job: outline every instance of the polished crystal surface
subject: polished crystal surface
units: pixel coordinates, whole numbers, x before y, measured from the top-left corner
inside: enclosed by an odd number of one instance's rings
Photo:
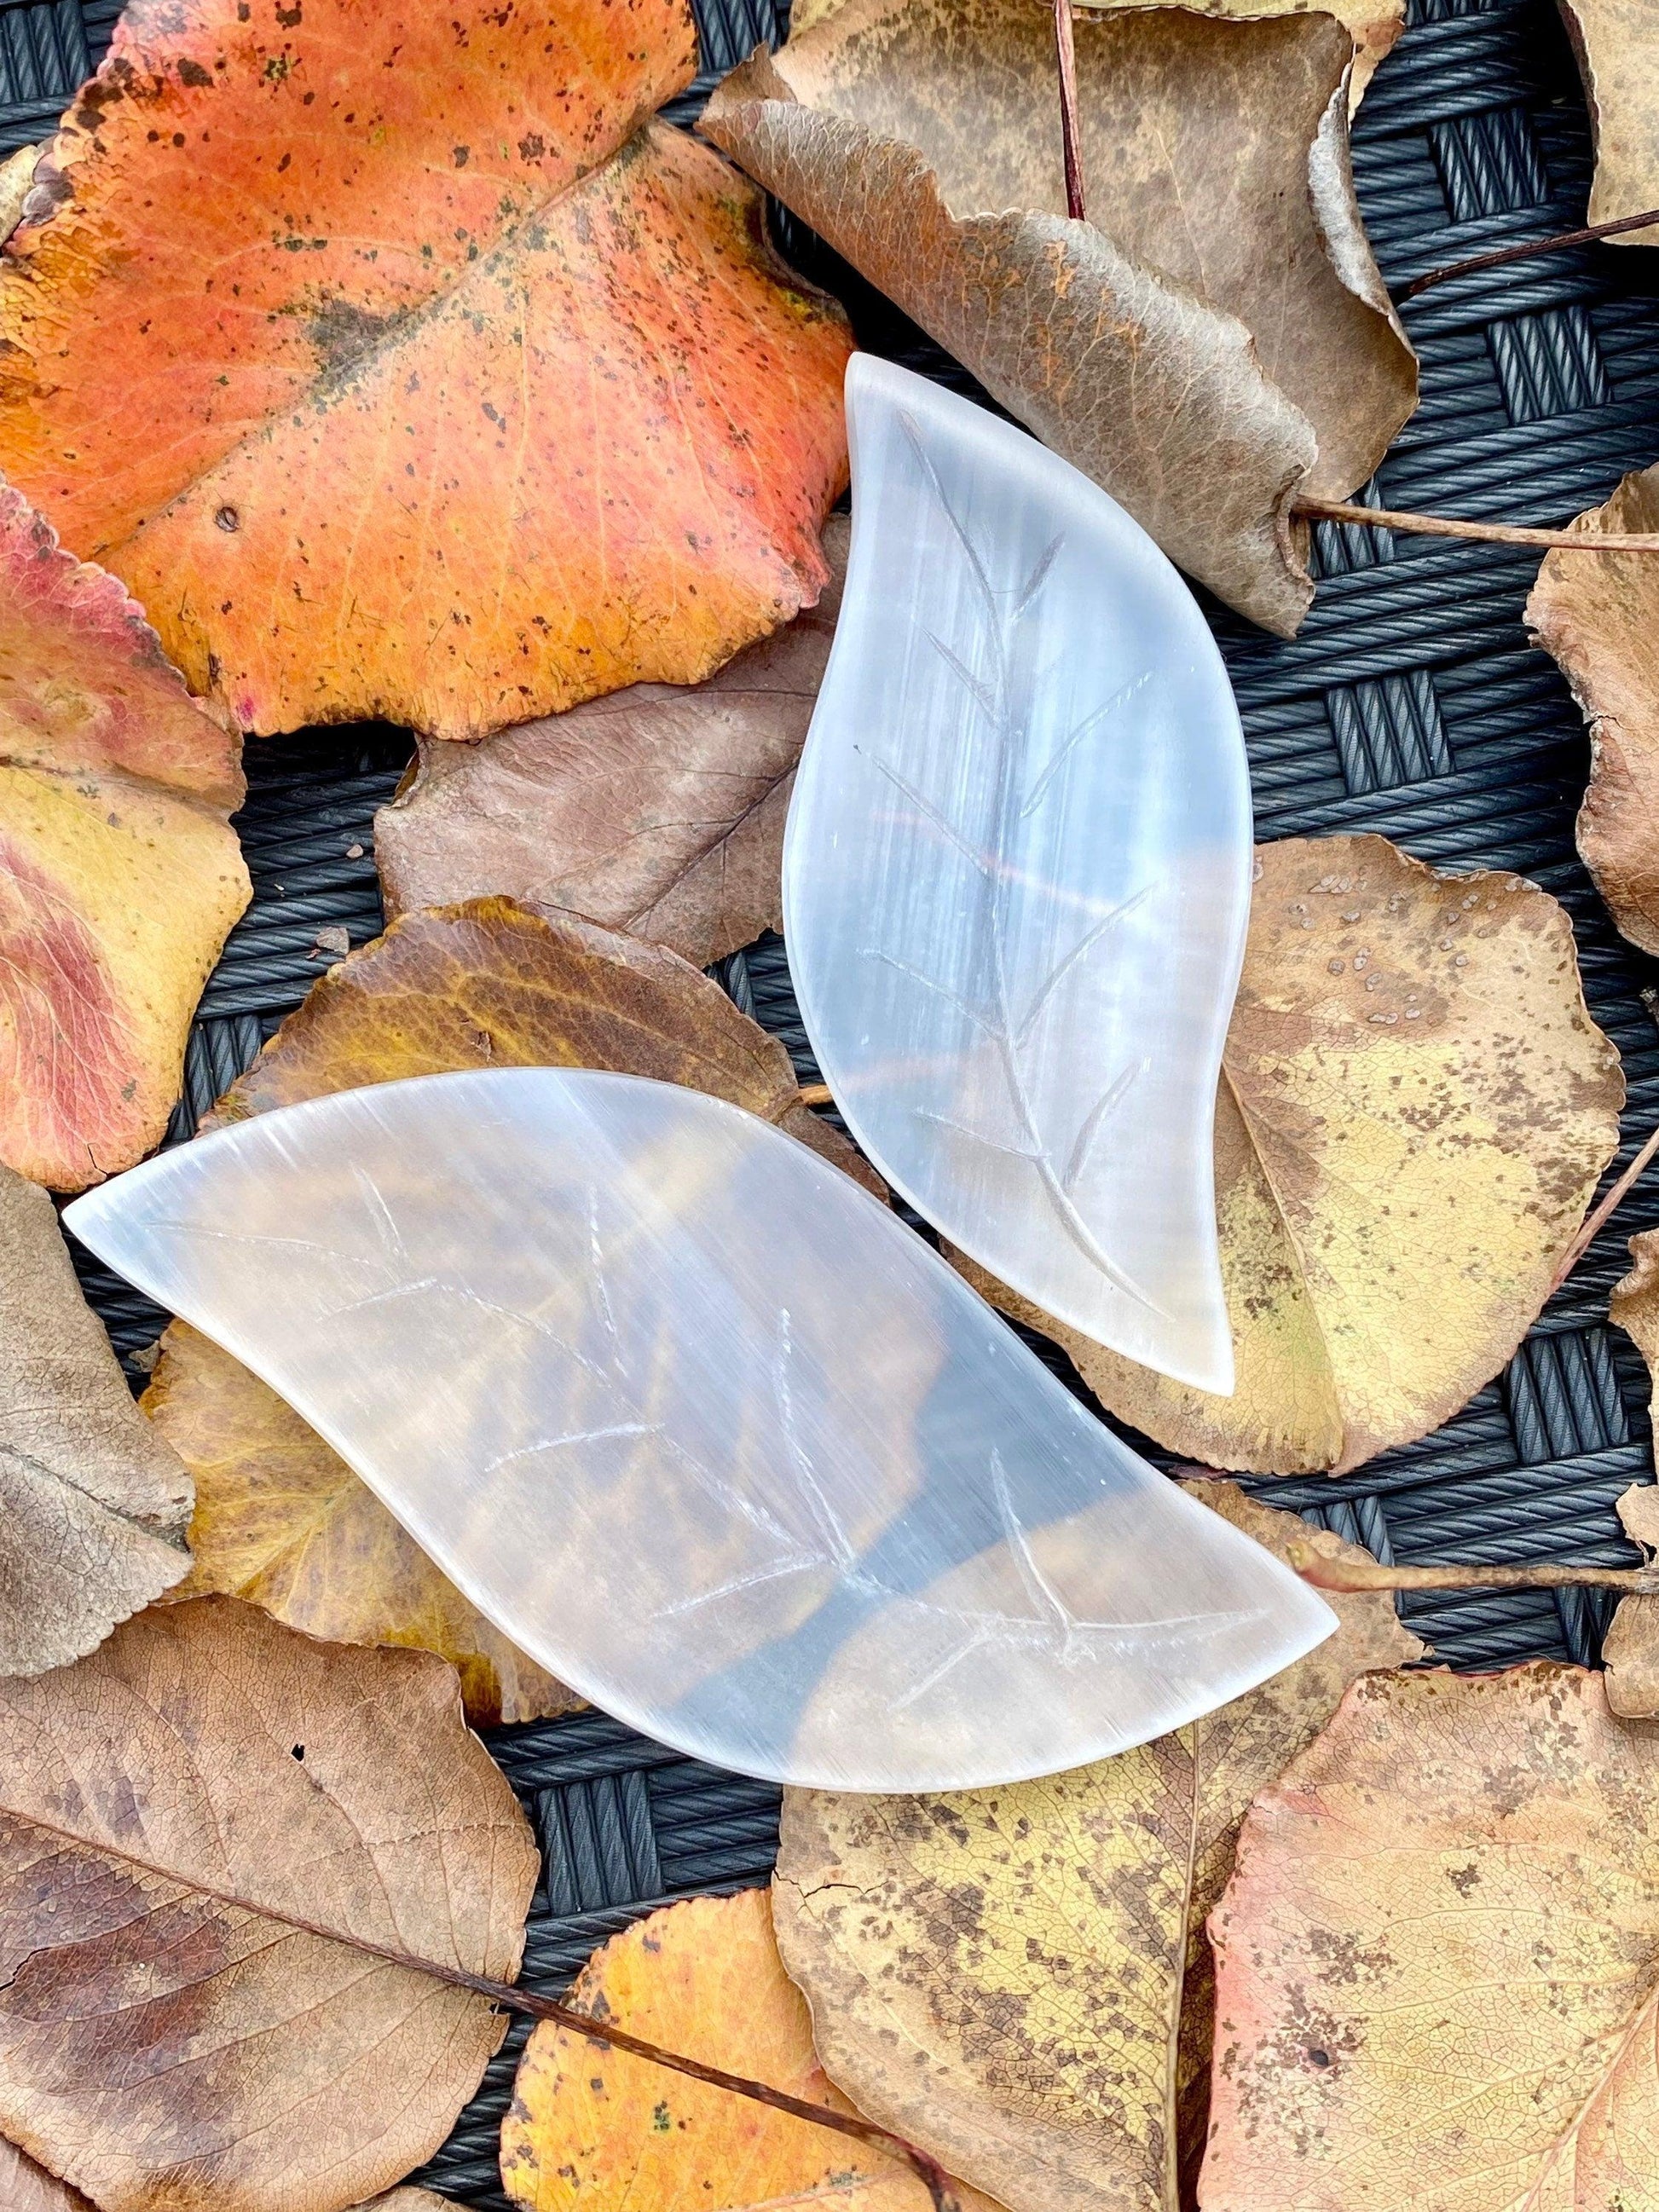
[[[848,373],[854,518],[846,594],[787,819],[784,908],[791,965],[809,1038],[846,1121],[882,1174],[957,1245],[1047,1312],[1129,1357],[1211,1392],[1231,1393],[1234,1364],[1216,1237],[1212,1144],[1221,1051],[1243,957],[1252,865],[1250,792],[1238,716],[1220,657],[1190,592],[1153,542],[1103,490],[1017,428],[899,368],[857,355]]]
[[[963,1787],[1061,1769],[1152,1737],[1242,1692],[1317,1643],[1334,1624],[1323,1601],[1275,1559],[1146,1466],[1091,1417],[926,1243],[848,1177],[766,1122],[697,1093],[622,1075],[552,1069],[455,1073],[346,1092],[246,1121],[166,1153],[76,1201],[66,1218],[96,1254],[263,1376],[346,1458],[474,1603],[535,1658],[598,1705],[660,1739],[718,1764],[793,1783],[863,1790]]]

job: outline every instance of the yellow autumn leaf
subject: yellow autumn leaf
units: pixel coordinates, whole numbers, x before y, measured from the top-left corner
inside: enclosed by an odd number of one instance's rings
[[[1236,1827],[1251,1798],[1328,1720],[1347,1683],[1364,1668],[1401,1665],[1423,1649],[1399,1624],[1390,1596],[1334,1595],[1341,1627],[1327,1643],[1277,1677],[1203,1720],[1146,1747],[1071,1772],[1011,1787],[923,1796],[860,1796],[787,1790],[774,1899],[784,1962],[807,1995],[825,2069],[865,2113],[920,2144],[1015,2212],[1176,2212],[1203,2136],[1212,1991],[1203,1922],[1230,1873]],[[1222,1483],[1200,1483],[1194,1492],[1282,1558],[1293,1540],[1349,1560],[1369,1556]]]
[[[928,2192],[913,2170],[874,2148],[548,2023],[533,2032],[520,2067],[501,2141],[502,2181],[514,2204],[544,2212],[782,2212],[785,2207],[833,2212],[927,2212]],[[751,1890],[727,1898],[692,1899],[655,1912],[604,1945],[584,1970],[569,2001],[580,2008],[676,2052],[843,2113],[853,2111],[817,2066],[807,2007],[779,1960],[766,1892]],[[973,2190],[957,2189],[961,2212],[999,2212]]]
[[[338,1642],[414,1646],[436,1652],[456,1665],[468,1719],[477,1727],[550,1717],[572,1710],[582,1702],[515,1647],[459,1593],[349,1467],[277,1395],[227,1352],[181,1322],[168,1329],[142,1407],[184,1462],[197,1486],[189,1538],[194,1564],[173,1597],[181,1599],[216,1592],[247,1600],[289,1626]]]
[[[1288,840],[1259,848],[1249,941],[1218,1091],[1214,1164],[1222,1271],[1234,1333],[1236,1391],[1225,1399],[1170,1381],[1058,1323],[955,1255],[963,1273],[998,1305],[1061,1344],[1108,1409],[1181,1455],[1206,1465],[1261,1473],[1341,1472],[1436,1428],[1504,1365],[1537,1313],[1616,1145],[1624,1089],[1617,1050],[1585,1008],[1570,919],[1550,895],[1512,873],[1441,874],[1375,836]]]

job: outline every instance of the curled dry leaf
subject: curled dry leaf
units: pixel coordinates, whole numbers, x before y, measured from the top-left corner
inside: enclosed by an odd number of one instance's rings
[[[181,1322],[168,1328],[142,1408],[190,1470],[197,1492],[189,1535],[193,1562],[177,1598],[219,1592],[246,1600],[291,1626],[342,1642],[411,1645],[435,1652],[457,1667],[468,1720],[477,1728],[556,1716],[581,1702],[514,1646],[446,1578],[358,1477],[277,1395],[228,1353]]]
[[[137,606],[114,578],[64,553],[48,525],[0,480],[0,1159],[40,1183],[76,1191],[134,1163],[160,1140],[179,1089],[185,1038],[204,982],[252,890],[228,817],[244,796],[238,741],[190,698]]]
[[[1355,1684],[1325,1733],[1251,1808],[1240,1838],[1237,1870],[1210,1927],[1218,1963],[1212,2121],[1199,2201],[1232,2212],[1317,2205],[1322,2212],[1519,2212],[1649,2205],[1659,2192],[1659,1899],[1651,1875],[1659,1835],[1659,1732],[1626,1727],[1609,1713],[1599,1674],[1545,1663],[1494,1675],[1377,1674]]]
[[[686,0],[638,0],[622,38],[609,0],[572,0],[552,13],[469,0],[440,12],[402,0],[368,12],[345,0],[141,0],[120,18],[108,58],[66,117],[0,277],[0,464],[79,550],[113,568],[146,603],[188,678],[258,731],[381,715],[441,735],[471,737],[643,678],[690,683],[815,599],[824,577],[816,530],[845,477],[841,377],[850,341],[839,310],[793,283],[765,245],[759,196],[697,142],[648,118],[694,74],[696,41]]]
[[[1606,1686],[1609,1707],[1624,1718],[1659,1719],[1659,1597],[1632,1595],[1621,1598],[1602,1644]],[[1659,1366],[1659,1231],[1647,1231],[1628,1240],[1633,1267],[1613,1289],[1609,1320],[1632,1335],[1652,1376]],[[1651,1559],[1659,1554],[1659,1487],[1646,1484],[1630,1486],[1616,1502],[1624,1532]]]
[[[1404,26],[1405,0],[1335,0],[1328,10],[1346,27],[1356,46],[1350,100],[1356,107],[1379,61],[1391,50]],[[1311,12],[1316,0],[1192,0],[1198,13],[1232,18]],[[791,35],[799,37],[835,12],[845,0],[797,0],[790,16]],[[1167,4],[1167,0],[1079,0],[1079,4],[1093,8]]]
[[[1060,1343],[1108,1408],[1182,1455],[1209,1465],[1267,1473],[1344,1471],[1436,1427],[1502,1368],[1544,1303],[1554,1272],[1615,1149],[1624,1089],[1617,1051],[1587,1013],[1569,918],[1553,898],[1521,878],[1497,872],[1445,876],[1372,836],[1285,841],[1261,848],[1245,963],[1224,1058],[1215,1126],[1218,1222],[1237,1375],[1232,1398],[1198,1392],[1121,1358],[1032,1309],[957,1255],[956,1263],[994,1302]]]
[[[733,1005],[718,986],[673,952],[570,916],[539,916],[505,899],[481,899],[407,915],[322,978],[203,1123],[207,1128],[307,1098],[383,1081],[465,1068],[560,1065],[610,1069],[698,1089],[773,1122],[873,1189],[881,1187],[849,1141],[805,1105],[786,1049]]]
[[[1051,9],[1044,0],[849,0],[775,57],[757,54],[716,90],[701,127],[969,368],[1008,410],[1117,498],[1174,559],[1243,611],[1285,635],[1295,631],[1313,593],[1291,503],[1297,490],[1340,498],[1365,481],[1416,400],[1416,365],[1378,278],[1353,198],[1346,135],[1350,37],[1323,13],[1234,22],[1162,7],[1079,15],[1074,25],[1083,159],[1094,221],[1066,219]]]
[[[870,1797],[787,1791],[774,1905],[783,1960],[808,1996],[824,2069],[867,2115],[902,2133],[1018,2212],[1179,2212],[1182,2178],[1203,2142],[1212,1990],[1204,1919],[1229,1875],[1237,1826],[1249,1801],[1321,1728],[1361,1669],[1405,1664],[1424,1649],[1400,1624],[1389,1596],[1338,1595],[1339,1632],[1289,1669],[1202,1721],[1147,1746],[1076,1771],[1008,1788],[921,1797]],[[1193,1492],[1281,1557],[1298,1537],[1334,1557],[1369,1556],[1222,1483],[1196,1483]]]
[[[109,2212],[165,2212],[187,2203],[223,2212],[336,2212],[396,2183],[441,2142],[501,2039],[503,2020],[487,1999],[262,1917],[271,1910],[495,1978],[515,1972],[538,1857],[511,1790],[464,1723],[453,1670],[429,1655],[320,1644],[230,1600],[210,1598],[146,1612],[78,1665],[0,1689],[0,2129]]]
[[[178,1583],[191,1565],[185,1539],[192,1502],[191,1480],[178,1456],[138,1413],[100,1322],[84,1303],[47,1194],[0,1165],[0,1675],[34,1675],[91,1652],[122,1621]]]
[[[1596,163],[1587,220],[1591,225],[1646,211],[1659,204],[1659,28],[1648,0],[1560,0],[1561,9],[1582,72],[1595,139]],[[1659,229],[1646,228],[1628,233],[1611,242],[1638,245],[1659,241]]]
[[[1609,553],[1593,559],[1559,550],[1547,555],[1527,605],[1527,619],[1537,640],[1559,663],[1589,726],[1591,772],[1577,824],[1577,846],[1621,933],[1648,952],[1659,954],[1659,579],[1654,561],[1639,554]],[[1584,533],[1659,532],[1659,468],[1626,476],[1607,503],[1578,517],[1571,527]]]
[[[417,778],[375,817],[375,853],[389,914],[498,893],[545,911],[569,912],[662,944],[702,968],[781,925],[781,860],[792,781],[834,633],[846,566],[848,524],[835,515],[823,532],[831,581],[817,607],[732,660],[699,688],[638,684],[549,720],[523,725],[466,750],[423,741]]]
[[[833,2205],[838,2212],[927,2212],[928,2192],[915,2175],[893,2160],[789,2114],[769,2110],[550,2023],[535,2028],[520,2063],[501,2137],[501,2178],[510,2198],[530,2212],[667,2211],[706,2205],[723,2212],[769,2212],[771,2208]],[[806,2005],[780,1963],[766,1893],[751,1889],[731,1897],[692,1899],[657,1911],[602,1946],[582,1972],[569,2001],[576,2008],[684,2054],[841,2112],[853,2111],[818,2067]],[[972,2191],[960,2191],[961,2212],[998,2212]]]

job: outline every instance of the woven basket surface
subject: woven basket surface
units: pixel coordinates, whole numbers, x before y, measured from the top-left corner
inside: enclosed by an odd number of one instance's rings
[[[1537,562],[1528,552],[1396,537],[1384,530],[1319,526],[1316,605],[1295,641],[1273,641],[1218,608],[1209,611],[1237,693],[1249,747],[1259,836],[1374,830],[1438,866],[1515,868],[1559,896],[1573,917],[1590,1008],[1620,1047],[1629,1088],[1621,1164],[1659,1117],[1659,1030],[1648,1004],[1659,969],[1618,938],[1575,853],[1571,827],[1589,765],[1582,721],[1553,662],[1528,645],[1522,610]],[[1423,365],[1423,403],[1363,496],[1367,503],[1551,526],[1605,498],[1624,472],[1659,459],[1659,251],[1589,247],[1458,280],[1402,310]],[[1634,1561],[1613,1510],[1619,1492],[1653,1472],[1644,1370],[1605,1313],[1631,1232],[1659,1223],[1659,1176],[1633,1195],[1498,1379],[1436,1434],[1349,1475],[1251,1486],[1391,1559]],[[1359,197],[1383,274],[1395,290],[1430,267],[1581,223],[1592,172],[1589,131],[1575,69],[1549,0],[1412,0],[1408,29],[1371,84],[1354,131]],[[655,1903],[763,1881],[776,1848],[777,1791],[671,1753],[599,1714],[495,1734],[492,1745],[535,1822],[546,1863],[529,1931],[526,1981],[556,1994],[596,1942]],[[251,744],[241,833],[255,894],[204,995],[169,1141],[179,1141],[323,969],[319,929],[344,927],[355,945],[381,927],[371,824],[410,755],[405,732],[372,726]],[[117,0],[0,0],[0,155],[44,136],[108,44]],[[1544,1655],[1595,1664],[1607,1609],[1591,1594],[1422,1598],[1402,1609],[1449,1664],[1483,1670]],[[516,2027],[449,2142],[419,2179],[464,2203],[501,2212],[495,2142],[524,2030]],[[962,372],[784,217],[779,237],[802,267],[848,300],[863,343],[972,391]],[[788,1045],[805,1080],[815,1078],[780,940],[770,938],[722,965],[726,989]],[[704,70],[670,113],[689,123],[718,75],[782,27],[770,0],[699,0]],[[83,1284],[124,1356],[151,1343],[167,1318],[79,1252]]]

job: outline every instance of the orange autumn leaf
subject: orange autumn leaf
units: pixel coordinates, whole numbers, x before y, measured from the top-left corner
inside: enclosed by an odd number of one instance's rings
[[[840,311],[792,281],[765,245],[760,194],[707,146],[649,118],[693,74],[696,46],[687,0],[569,0],[555,10],[467,0],[447,8],[325,0],[136,0],[41,164],[34,209],[0,263],[0,464],[77,549],[130,583],[191,681],[257,731],[380,715],[441,736],[475,736],[641,678],[691,683],[815,599],[826,575],[816,532],[846,475],[840,380],[851,341]]]
[[[160,1140],[179,1089],[184,1042],[202,987],[252,890],[228,817],[244,794],[238,741],[189,697],[141,611],[115,578],[63,552],[50,526],[0,481],[0,1160],[35,1182],[77,1190],[134,1163]]]
[[[528,2212],[775,2212],[809,2205],[836,2212],[927,2212],[928,2191],[912,2170],[878,2149],[555,2026],[537,2027],[523,2054],[501,2138],[501,2174],[508,2196]],[[665,2048],[843,2113],[854,2111],[818,2067],[805,2001],[785,1972],[775,1943],[769,1894],[755,1889],[730,1897],[692,1899],[657,1911],[603,1945],[583,1971],[569,2002]],[[962,2212],[998,2212],[989,2198],[953,2183]]]

